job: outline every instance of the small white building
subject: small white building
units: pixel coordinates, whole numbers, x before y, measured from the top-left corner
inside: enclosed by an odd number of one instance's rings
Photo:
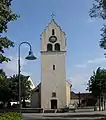
[[[35,83],[34,85],[33,81],[30,76],[27,76],[28,81],[32,82],[31,83],[31,86],[30,86],[32,90],[35,88]]]
[[[44,109],[51,109],[62,108],[69,105],[70,103],[70,87],[71,87],[70,83],[66,81],[66,39],[65,34],[60,27],[55,21],[53,18],[41,35],[41,83],[32,91],[31,106],[32,107],[40,107]]]

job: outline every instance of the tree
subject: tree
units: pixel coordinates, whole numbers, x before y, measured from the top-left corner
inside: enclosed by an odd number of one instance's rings
[[[28,76],[20,75],[21,85],[21,98],[23,102],[24,106],[23,104],[24,108],[26,106],[25,101],[26,99],[27,101],[30,97],[31,93],[31,83],[28,79]],[[13,100],[18,101],[18,96],[19,98],[18,94],[19,96],[19,82],[18,75],[13,75],[13,76],[9,78],[10,83],[11,81],[10,87],[12,91],[13,95],[12,93],[13,99]]]
[[[1,34],[5,32],[7,32],[8,26],[7,26],[9,22],[16,20],[18,17],[15,13],[12,12],[11,7],[11,1],[13,0],[0,0],[0,63],[4,62],[5,60],[7,62],[11,60],[5,56],[4,56],[3,52],[4,54],[4,50],[5,48],[14,47],[14,42],[13,42],[6,37],[7,36],[4,37],[3,38]]]
[[[8,78],[9,83],[9,87],[11,91],[12,95],[11,93],[11,101],[18,101],[19,99],[19,81],[17,76],[16,75],[12,75],[14,76]]]
[[[4,71],[2,70],[4,69],[0,69],[0,80],[2,80],[6,78],[6,75]]]
[[[28,79],[29,76],[25,76],[21,75],[20,80],[21,78],[21,88],[22,92],[21,96],[23,103],[23,107],[26,107],[26,103],[25,100],[29,100],[31,96],[31,89],[32,91],[31,87],[31,83]]]
[[[6,74],[5,73],[1,68],[0,71],[0,101],[3,102],[3,103],[5,107],[5,103],[10,103],[8,102],[17,101],[18,103],[19,99],[19,82],[18,75],[14,75],[11,77],[7,78]],[[31,96],[31,83],[28,79],[29,76],[20,75],[21,85],[21,100],[23,101],[22,104],[23,102],[23,107],[27,106],[26,105],[25,99],[26,100],[28,100]]]
[[[101,81],[100,82],[101,78],[101,70],[99,67],[96,72],[94,70],[92,77],[91,75],[90,79],[88,83],[88,86],[87,91],[88,89],[91,93],[92,91],[92,94],[96,97],[98,97],[100,95],[101,91],[101,83],[100,85]]]
[[[104,21],[106,18],[106,0],[94,0],[93,7],[90,9],[89,14],[90,16],[95,18],[98,17],[103,19]]]
[[[103,97],[106,92],[106,70],[104,69],[100,69],[100,66],[96,71],[95,73],[94,71],[92,76],[91,76],[89,81],[88,84],[87,91],[88,89],[91,93],[92,91],[93,96],[96,98],[96,102],[99,97],[99,110],[100,108],[101,104],[100,106],[101,102],[101,98],[103,98]]]
[[[11,97],[11,91],[9,87],[9,83],[7,79],[7,77],[5,73],[1,68],[0,71],[0,101],[2,101],[4,106],[5,106],[5,103],[10,101]]]
[[[90,10],[89,13],[90,17],[97,18],[98,17],[99,18],[103,18],[101,19],[106,20],[106,0],[94,0],[93,6]],[[101,48],[102,48],[106,49],[106,26],[105,24],[101,30],[102,33],[101,34],[100,44],[99,44]]]

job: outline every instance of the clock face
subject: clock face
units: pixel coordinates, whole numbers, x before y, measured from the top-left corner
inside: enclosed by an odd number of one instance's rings
[[[57,41],[57,37],[55,36],[51,36],[49,39],[50,42],[55,43]]]

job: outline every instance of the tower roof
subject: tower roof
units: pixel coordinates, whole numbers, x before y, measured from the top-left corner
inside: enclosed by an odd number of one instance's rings
[[[44,31],[45,33],[45,31],[48,27],[50,24],[55,24],[60,30],[61,31],[64,33],[65,36],[65,33],[62,29],[59,24],[57,24],[53,16],[51,20],[45,28],[43,32],[42,31],[41,36]]]

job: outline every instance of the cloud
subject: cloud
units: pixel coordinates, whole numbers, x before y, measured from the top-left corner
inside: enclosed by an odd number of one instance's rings
[[[87,83],[89,79],[92,74],[92,70],[93,71],[89,66],[92,66],[93,68],[94,69],[98,67],[98,66],[102,66],[106,61],[106,58],[103,57],[100,57],[96,58],[90,59],[81,64],[76,65],[75,67],[79,68],[81,69],[76,69],[79,71],[77,71],[71,75],[72,86],[72,90],[76,92],[88,92],[86,91],[87,85]]]
[[[8,57],[12,60],[7,64],[5,64],[5,67],[10,70],[14,72],[17,72],[18,66],[18,59],[16,57],[12,56]],[[23,58],[20,58],[21,70],[23,67],[23,66],[27,64],[27,60],[26,62]]]
[[[80,64],[76,65],[76,67],[81,68],[86,68],[86,64]]]
[[[28,72],[23,71],[22,70],[22,74],[26,76],[31,76],[33,74]]]
[[[4,71],[8,74],[6,75],[11,75],[19,73],[18,72],[18,60],[16,56],[10,56],[8,57],[12,60],[10,62],[6,63],[3,64],[3,67]],[[25,59],[21,58],[20,59],[20,65],[21,63],[20,67],[21,65],[22,75],[24,72],[26,76],[26,73],[28,76],[28,73],[22,70],[23,68],[23,66],[27,65],[27,61]]]
[[[103,58],[96,58],[92,60],[88,60],[87,63],[94,64],[98,64],[102,63],[106,61],[106,60],[103,56]]]
[[[71,79],[72,89],[74,92],[86,92],[87,84],[87,83],[89,79],[90,73],[84,74],[86,73],[75,73],[77,74],[73,74],[70,79]]]
[[[98,57],[100,58],[96,58],[86,61],[85,63],[76,65],[75,67],[80,68],[87,68],[89,66],[87,65],[94,64],[100,64],[106,61],[106,60],[103,56],[102,58]]]

